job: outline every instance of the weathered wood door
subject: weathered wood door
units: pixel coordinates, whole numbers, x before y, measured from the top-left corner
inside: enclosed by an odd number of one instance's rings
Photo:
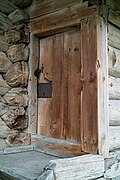
[[[78,143],[80,144],[81,140],[81,125],[80,121],[81,115],[81,87],[82,89],[80,78],[81,80],[81,54],[80,56],[81,51],[80,44],[80,30],[78,27],[77,29],[58,34],[45,38],[40,40],[40,58],[39,69],[43,64],[43,73],[40,74],[39,83],[48,83],[46,79],[52,81],[52,98],[38,98],[38,134],[58,139],[62,139]]]
[[[48,80],[52,82],[52,98],[38,98],[38,134],[48,138],[46,146],[44,141],[41,146],[47,147],[47,150],[51,148],[53,151],[65,154],[78,155],[82,152],[97,152],[97,142],[98,138],[97,131],[97,86],[96,63],[96,27],[94,23],[94,19],[82,20],[81,26],[69,31],[44,38],[40,40],[40,55],[39,68],[43,67],[39,79],[38,83],[48,83]],[[49,139],[52,138],[52,141]],[[52,145],[55,144],[55,147]]]

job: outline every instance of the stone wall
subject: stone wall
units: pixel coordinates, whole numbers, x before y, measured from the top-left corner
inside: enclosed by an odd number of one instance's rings
[[[0,148],[18,145],[25,145],[30,143],[30,138],[27,130],[28,124],[28,116],[27,112],[28,100],[28,94],[27,90],[28,80],[28,68],[29,50],[28,46],[29,42],[29,30],[28,26],[29,16],[20,8],[25,8],[32,0],[25,0],[23,4],[21,1],[5,1],[7,2],[0,2],[0,41]]]

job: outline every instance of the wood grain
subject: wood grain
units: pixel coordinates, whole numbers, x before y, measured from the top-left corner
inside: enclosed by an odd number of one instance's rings
[[[31,19],[44,15],[49,14],[62,9],[66,7],[68,7],[74,4],[81,3],[83,2],[80,0],[60,0],[62,1],[56,0],[33,0],[32,5],[27,8],[26,9],[27,13],[29,14]]]
[[[52,147],[53,147],[52,151],[57,154],[62,153],[64,156],[64,151],[69,154],[79,155],[84,152],[81,152],[81,135],[80,137],[81,124],[80,120],[81,116],[81,75],[80,77],[81,71],[81,57],[80,52],[81,54],[80,28],[76,28],[73,30],[51,36],[40,40],[40,56],[39,69],[43,63],[44,67],[43,73],[40,74],[39,83],[42,82],[46,83],[45,77],[50,80],[52,80],[52,98],[38,98],[38,134],[48,137],[57,138],[57,145],[56,146],[50,142],[40,143],[42,147],[50,152]],[[66,140],[65,148],[63,144],[61,147],[61,142],[60,138]],[[67,142],[69,140],[68,144]]]
[[[119,49],[120,49],[120,40],[119,42],[120,38],[120,30],[114,26],[110,24],[108,24],[108,44],[113,47]]]
[[[62,10],[46,15],[33,19],[29,24],[30,29],[33,34],[37,34],[37,35],[41,36],[50,31],[54,32],[54,33],[59,29],[72,26],[76,26],[75,25],[80,23],[80,20],[91,15],[96,13],[96,6],[89,7],[86,7],[86,3],[81,5],[81,3],[77,4],[70,7],[64,8]]]
[[[112,151],[120,148],[120,126],[110,126],[109,129],[109,147],[110,151]]]
[[[108,43],[107,38],[107,26],[106,22],[103,17],[97,16],[97,59],[96,66],[97,70],[98,86],[98,144],[99,154],[100,154],[106,158],[109,156],[109,136],[108,132],[109,128],[109,106],[108,87],[108,56],[107,47]]]
[[[120,78],[116,78],[116,77],[109,76],[108,82],[109,90],[109,99],[112,100],[120,100]]]
[[[104,159],[103,157],[98,155],[97,155],[90,154],[86,155],[78,157],[68,158],[52,160],[50,161],[49,166],[50,164],[52,165],[47,167],[52,167],[54,172],[55,177],[56,177],[60,180],[74,180],[87,179],[85,180],[92,179],[98,179],[98,178],[103,176],[104,172]]]
[[[30,49],[29,66],[29,76],[28,87],[29,103],[28,109],[29,121],[28,131],[31,133],[36,133],[37,131],[37,124],[38,118],[37,114],[38,115],[37,111],[38,107],[36,106],[38,106],[37,99],[37,79],[34,75],[35,70],[37,69],[39,57],[39,39],[32,34],[31,33],[30,40]]]
[[[120,126],[120,100],[109,100],[109,125],[112,126]]]
[[[63,128],[66,129],[67,135],[66,134],[67,139],[70,139],[74,141],[80,141],[80,128],[81,108],[81,83],[80,79],[81,75],[81,54],[80,33],[80,29],[76,29],[76,30],[64,33],[64,74],[66,77],[67,82],[67,87],[66,94],[63,92],[65,99],[67,96],[66,103],[67,109],[63,109],[65,114],[66,110],[67,110],[67,119],[64,119],[63,122],[64,123]],[[63,100],[65,103],[64,99]]]
[[[96,22],[94,17],[90,17],[83,20],[82,19],[81,26],[81,51],[82,71],[82,75],[84,83],[84,85],[82,93],[81,112],[82,112],[81,117],[81,123],[82,125],[81,130],[82,146],[82,150],[86,152],[93,153],[91,152],[97,153],[98,147],[98,125],[97,123],[98,119],[97,100],[97,95],[98,97],[97,90],[97,74],[96,69],[97,49],[97,45]]]
[[[71,140],[78,142],[80,142],[80,106],[81,88],[80,73],[81,69],[80,48],[80,30],[78,29],[51,36],[47,38],[40,40],[40,62],[39,69],[42,63],[44,64],[44,72],[40,76],[39,82],[45,82],[44,77],[47,77],[47,79],[52,80],[52,87],[53,85],[52,94],[52,98],[47,99],[41,98],[38,101],[38,119],[39,119],[38,123],[39,131],[38,129],[39,134],[45,135],[51,137],[62,139]]]
[[[53,94],[52,103],[52,110],[51,108],[52,113],[51,130],[51,137],[60,138],[62,138],[62,128],[63,124],[62,119],[62,98],[61,100],[62,92],[61,88],[62,80],[62,70],[63,52],[63,33],[56,35],[53,36],[54,45],[53,43],[53,59],[52,76],[53,91],[52,96]]]
[[[111,76],[120,78],[120,49],[115,48],[111,46],[108,46],[108,63],[109,61],[108,68],[108,72],[110,76],[111,74]]]
[[[46,152],[46,153],[58,156],[59,157],[71,157],[86,154],[83,152],[81,152],[81,144],[79,143],[72,142],[70,141],[62,140],[54,138],[46,137],[47,136],[32,135],[32,144],[35,145],[35,150]]]
[[[39,83],[46,83],[48,82],[44,79],[45,77],[49,79],[50,80],[52,80],[52,75],[53,59],[52,61],[53,55],[53,39],[49,37],[48,38],[40,40],[40,57],[39,68],[40,70],[43,63],[44,69],[42,74],[41,72],[39,79]],[[51,124],[52,118],[51,112],[52,100],[51,98],[38,98],[38,133],[44,135],[49,136],[51,135],[50,131],[51,127],[50,128]]]

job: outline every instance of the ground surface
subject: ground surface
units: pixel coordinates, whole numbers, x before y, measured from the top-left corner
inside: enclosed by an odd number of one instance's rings
[[[0,178],[4,178],[2,177],[5,176],[2,172],[4,171],[5,172],[8,174],[12,175],[16,177],[18,177],[18,179],[25,180],[32,180],[36,179],[40,176],[43,171],[44,168],[49,161],[58,158],[56,157],[39,152],[38,152],[34,150],[33,151],[25,152],[14,153],[10,154],[0,155]],[[7,177],[4,179],[7,180]],[[9,179],[11,179],[10,177]]]

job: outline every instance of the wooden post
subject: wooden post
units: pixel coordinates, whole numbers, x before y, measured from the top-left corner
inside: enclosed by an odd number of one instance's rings
[[[34,75],[34,73],[38,66],[39,54],[39,38],[36,37],[32,34],[31,33],[30,40],[30,50],[29,67],[29,78],[28,87],[29,103],[28,113],[29,119],[29,125],[28,130],[29,128],[29,133],[36,133],[37,131],[37,113],[38,115],[37,110],[37,79]]]
[[[97,16],[97,62],[96,67],[98,70],[98,109],[98,144],[99,154],[107,158],[109,154],[109,144],[108,140],[109,134],[108,136],[109,122],[109,111],[108,104],[109,106],[108,99],[108,65],[107,46],[107,23],[103,17]]]

